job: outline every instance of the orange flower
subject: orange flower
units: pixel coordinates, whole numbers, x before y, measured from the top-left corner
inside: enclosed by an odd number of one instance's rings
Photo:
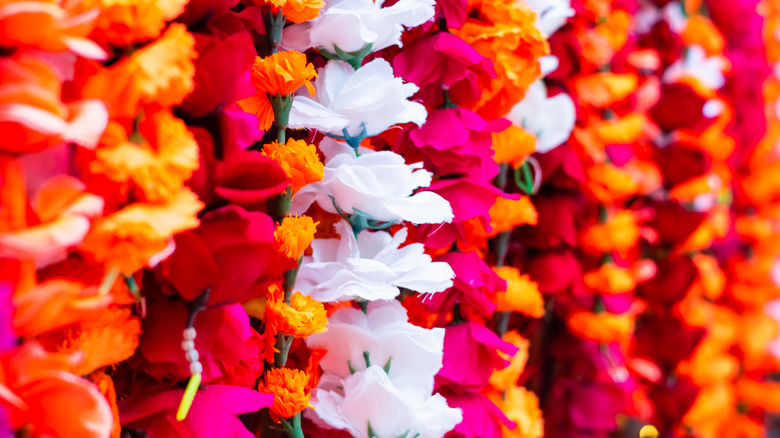
[[[716,205],[710,211],[707,217],[679,248],[679,251],[685,253],[705,249],[711,246],[715,239],[725,237],[728,231],[731,219],[729,207],[724,205]]]
[[[172,24],[158,40],[140,49],[115,65],[107,69],[94,65],[85,65],[78,76],[84,78],[85,83],[81,85],[82,97],[100,99],[108,104],[110,114],[115,118],[120,117],[135,118],[140,104],[155,104],[165,108],[179,104],[195,88],[193,79],[195,70],[193,61],[196,56],[194,37],[187,32],[185,24]]]
[[[535,152],[536,139],[532,134],[521,128],[511,124],[506,130],[499,132],[493,134],[493,139],[492,146],[495,153],[494,159],[497,164],[509,163],[514,168],[519,168],[524,162],[527,156]]]
[[[756,406],[768,411],[775,412],[780,411],[780,383],[768,381],[764,382],[760,382],[746,378],[742,378],[737,382],[736,387],[737,393],[740,399],[752,407]]]
[[[253,0],[254,3],[260,6],[266,5],[270,5],[272,13],[278,13],[280,8],[283,14],[289,22],[296,23],[312,20],[318,16],[319,12],[325,5],[324,0]]]
[[[298,260],[304,252],[310,246],[316,232],[316,227],[320,222],[314,222],[312,218],[307,216],[288,216],[283,219],[281,224],[277,225],[274,234],[276,248],[281,253],[294,260]]]
[[[90,171],[107,176],[111,180],[133,187],[137,199],[156,203],[172,198],[189,178],[198,166],[199,160],[197,143],[183,121],[173,116],[170,110],[162,109],[145,116],[138,126],[139,130],[130,134],[129,140],[126,129],[115,122],[111,122],[96,152],[95,160],[90,163]]]
[[[310,94],[314,95],[315,90],[310,80],[318,76],[313,64],[308,63],[305,55],[296,51],[283,51],[264,58],[258,56],[253,63],[251,74],[251,81],[258,95],[237,102],[244,110],[258,116],[260,129],[266,130],[270,128],[274,120],[274,115],[271,102],[269,97],[283,97],[291,95],[301,87],[305,85]]]
[[[300,370],[285,368],[272,368],[266,372],[264,382],[257,388],[261,391],[272,393],[274,394],[274,400],[271,409],[271,414],[275,421],[280,422],[279,418],[283,418],[287,419],[291,418],[308,407],[311,407],[309,400],[311,395],[306,392],[306,387],[310,376],[305,372]]]
[[[577,311],[570,315],[566,322],[569,329],[572,333],[580,337],[591,339],[603,343],[618,342],[623,343],[627,341],[632,334],[634,329],[634,315],[629,312],[618,314],[603,312],[597,314],[585,311]]]
[[[46,61],[29,54],[23,54],[10,57],[0,57],[0,130],[4,133],[0,138],[0,153],[20,154],[39,151],[60,144],[64,141],[73,142],[86,147],[94,147],[108,120],[104,104],[99,101],[78,101],[65,104],[61,101],[62,78],[57,69]]]
[[[600,203],[609,205],[625,199],[637,193],[640,187],[630,174],[610,163],[603,164],[596,164],[587,169],[587,174],[588,178],[587,187],[593,195]]]
[[[734,412],[736,405],[735,391],[730,383],[721,383],[719,384],[703,387],[698,394],[692,406],[683,417],[682,422],[685,426],[689,426],[693,429],[690,435],[700,437],[717,437],[717,430],[722,420],[729,417]]]
[[[90,319],[82,319],[80,324],[65,329],[59,333],[53,334],[51,342],[59,341],[54,347],[57,351],[69,353],[81,351],[83,355],[83,361],[74,368],[74,372],[80,375],[87,375],[100,368],[118,363],[132,356],[136,349],[141,331],[141,323],[139,318],[132,315],[132,311],[127,308],[121,308],[112,306],[102,311]]]
[[[195,194],[187,188],[183,188],[165,204],[134,203],[116,212],[95,221],[81,248],[109,268],[119,269],[122,274],[129,275],[150,264],[156,264],[155,257],[168,248],[174,234],[197,227],[200,223],[196,215],[204,207]]]
[[[169,21],[180,15],[184,10],[187,0],[135,0],[131,2],[111,0],[82,0],[81,4],[85,11],[95,8],[100,9],[100,15],[97,20],[97,27],[93,33],[95,39],[106,44],[122,46],[138,41],[150,40],[158,37]]]
[[[505,333],[502,339],[519,348],[516,354],[511,358],[501,352],[497,353],[505,359],[510,360],[510,363],[506,368],[494,370],[490,377],[489,382],[492,387],[498,391],[505,391],[516,386],[519,378],[525,368],[528,358],[530,342],[521,336],[518,332],[513,330]]]
[[[696,45],[702,47],[706,52],[708,56],[722,54],[725,47],[725,41],[723,36],[711,20],[701,15],[696,14],[691,16],[687,21],[685,29],[680,35],[686,46]]]
[[[281,166],[290,180],[293,192],[297,192],[301,188],[309,184],[321,181],[323,177],[324,167],[319,157],[317,149],[314,145],[308,143],[302,140],[296,140],[291,138],[287,140],[286,145],[280,145],[277,141],[263,146],[262,154],[272,159]]]
[[[507,438],[540,438],[544,436],[544,428],[542,412],[539,406],[539,401],[534,393],[522,387],[512,386],[503,393],[493,392],[488,393],[489,399],[512,421],[516,424],[512,430],[502,423],[502,437]]]
[[[581,239],[583,249],[590,253],[599,254],[612,251],[617,251],[624,254],[636,246],[640,236],[640,231],[637,217],[633,212],[626,210],[621,210],[616,213],[609,215],[605,223],[591,226],[586,230]]]
[[[510,230],[517,226],[527,224],[536,225],[538,221],[538,214],[533,204],[528,196],[522,196],[517,200],[513,200],[501,197],[497,197],[496,202],[490,209],[491,225],[493,228],[489,235],[494,236],[501,232]]]
[[[537,283],[531,280],[529,276],[525,274],[521,275],[519,269],[505,265],[504,267],[493,267],[494,272],[507,282],[507,288],[506,292],[496,294],[497,311],[513,311],[521,313],[537,318],[543,317],[545,312],[544,305],[544,300],[538,288]]]
[[[111,407],[95,385],[69,372],[77,358],[73,356],[46,352],[36,341],[28,340],[23,346],[5,353],[0,359],[0,396],[9,418],[12,429],[18,429],[28,424],[30,436],[45,436],[99,438],[110,436],[114,423]]]
[[[598,122],[594,124],[598,136],[604,144],[628,144],[636,142],[642,134],[642,130],[647,123],[647,117],[641,114],[632,113],[622,117]]]
[[[591,289],[594,293],[609,294],[620,294],[633,291],[636,286],[636,281],[629,268],[620,267],[612,263],[606,263],[597,270],[585,274],[583,279],[586,286]]]
[[[114,384],[112,378],[102,371],[89,374],[89,380],[97,386],[101,394],[105,397],[111,408],[114,421],[113,428],[111,434],[111,438],[120,438],[122,429],[119,417],[119,412],[117,404],[117,398]]]
[[[49,52],[60,52],[68,50],[85,57],[97,59],[105,59],[109,55],[101,48],[86,37],[94,26],[94,20],[97,16],[97,11],[90,11],[81,13],[75,9],[79,2],[62,2],[33,0],[17,1],[6,1],[0,2],[0,47],[21,47]]]
[[[265,310],[265,315],[267,323],[273,326],[273,331],[279,333],[291,335],[297,338],[305,338],[315,333],[320,333],[326,331],[327,317],[323,304],[307,296],[303,295],[299,292],[294,292],[291,296],[290,305],[285,304],[283,300],[279,299],[272,299],[268,301]]]
[[[575,91],[579,101],[597,108],[603,108],[623,100],[636,90],[638,82],[638,77],[634,74],[622,74],[607,72],[601,72],[579,77],[575,81]]]

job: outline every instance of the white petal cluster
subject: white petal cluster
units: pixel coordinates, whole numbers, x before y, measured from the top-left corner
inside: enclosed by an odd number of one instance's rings
[[[371,44],[371,50],[376,51],[394,45],[401,45],[401,35],[405,27],[410,28],[423,24],[434,17],[434,0],[400,0],[391,6],[383,7],[383,0],[328,0],[317,18],[311,21],[287,27],[283,33],[283,49],[303,51],[313,47],[325,49],[333,53],[337,47],[346,52],[360,51],[366,45]]]
[[[716,90],[721,88],[725,83],[724,71],[728,68],[728,61],[724,58],[720,56],[712,56],[708,57],[705,50],[701,46],[693,45],[686,48],[684,58],[677,61],[668,68],[664,73],[663,78],[664,82],[675,82],[686,76],[695,78],[703,84],[707,88]]]
[[[442,365],[444,330],[439,328],[425,329],[408,323],[405,309],[395,300],[370,302],[366,312],[351,308],[338,309],[330,318],[328,331],[310,336],[306,341],[309,348],[324,348],[328,350],[321,363],[323,374],[317,386],[312,392],[311,402],[315,409],[307,412],[319,423],[333,428],[344,429],[356,437],[369,438],[369,426],[374,435],[382,438],[400,436],[407,432],[409,437],[440,438],[463,419],[459,409],[450,408],[442,396],[432,394],[434,376]]]
[[[354,137],[368,137],[382,133],[390,127],[401,123],[412,122],[420,126],[426,121],[427,111],[422,104],[407,100],[419,89],[416,85],[403,82],[402,78],[396,78],[389,63],[383,59],[377,58],[367,63],[357,70],[344,61],[331,60],[318,72],[319,76],[314,82],[315,96],[311,96],[304,90],[303,94],[296,96],[290,113],[289,128],[312,128],[334,136],[343,138],[345,134]]]
[[[574,16],[575,12],[571,5],[571,0],[524,0],[537,14],[537,18],[536,27],[548,37],[564,25],[565,25],[569,17]]]
[[[296,194],[292,204],[292,213],[303,214],[314,201],[325,210],[331,213],[339,213],[339,209],[346,214],[362,214],[376,221],[387,222],[409,221],[413,223],[435,223],[450,222],[453,217],[451,206],[444,198],[432,192],[413,193],[417,188],[426,187],[431,184],[431,174],[422,168],[422,163],[407,165],[402,156],[390,151],[377,152],[360,148],[358,157],[350,146],[342,142],[327,138],[320,143],[320,149],[325,156],[323,181],[305,186]]]
[[[303,258],[296,285],[302,293],[322,302],[342,301],[354,299],[372,300],[393,299],[400,293],[400,287],[423,293],[439,292],[451,287],[454,272],[446,262],[433,262],[430,256],[424,253],[424,245],[416,242],[398,249],[407,238],[407,229],[401,229],[392,236],[387,232],[363,230],[355,237],[347,222],[342,221],[335,225],[341,239],[317,239],[312,242],[312,256]]]
[[[549,98],[544,83],[541,79],[531,85],[523,100],[514,106],[506,118],[516,125],[522,127],[536,136],[536,151],[540,153],[546,153],[560,145],[568,139],[573,128],[576,118],[575,107],[571,98],[568,94],[562,93]]]

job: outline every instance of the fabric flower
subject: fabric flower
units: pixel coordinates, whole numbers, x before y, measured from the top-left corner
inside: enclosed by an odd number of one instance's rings
[[[346,379],[356,370],[366,370],[371,365],[386,367],[389,378],[399,387],[411,386],[429,394],[433,391],[434,376],[442,365],[442,354],[444,339],[444,330],[440,328],[426,329],[409,323],[406,311],[402,305],[394,299],[387,301],[375,301],[368,304],[366,313],[354,308],[340,308],[332,314],[326,332],[312,335],[305,341],[309,348],[324,348],[327,352],[320,363],[324,374]]]
[[[254,3],[260,6],[267,5],[271,6],[271,13],[276,14],[281,10],[282,14],[288,22],[297,23],[302,23],[316,18],[325,4],[324,0],[253,0]]]
[[[265,336],[268,337],[271,332],[287,334],[297,338],[306,338],[313,334],[325,332],[328,321],[326,312],[322,303],[315,300],[298,292],[294,292],[291,296],[289,305],[283,302],[280,294],[268,300],[265,308],[266,326]]]
[[[407,229],[401,229],[393,235],[383,231],[361,231],[356,238],[348,223],[341,221],[335,225],[341,239],[317,239],[312,242],[312,256],[303,258],[296,285],[303,293],[323,302],[341,301],[353,299],[374,300],[395,298],[400,292],[400,287],[423,293],[432,293],[441,291],[451,286],[454,273],[447,263],[435,262],[425,253],[423,244],[414,243],[398,248],[407,239]]]
[[[356,156],[355,151],[345,143],[325,138],[319,145],[326,158],[324,176],[321,182],[308,185],[301,189],[292,201],[292,213],[303,214],[314,201],[322,208],[331,213],[340,213],[351,215],[362,215],[375,221],[386,222],[409,221],[415,223],[432,223],[449,222],[452,218],[452,211],[447,202],[439,195],[429,192],[412,193],[416,188],[428,186],[432,180],[429,173],[421,169],[422,163],[407,165],[402,156],[388,151],[376,152],[364,149],[359,150],[360,155]]]
[[[536,152],[545,153],[560,145],[568,139],[573,128],[576,116],[574,104],[568,94],[562,93],[552,97],[548,97],[546,87],[541,79],[532,84],[523,100],[512,108],[507,117],[512,123],[525,129],[536,136]]]
[[[324,68],[319,70],[319,76],[314,84],[316,91],[313,97],[298,95],[293,102],[289,123],[289,128],[310,128],[319,130],[338,138],[364,138],[379,134],[396,124],[410,122],[420,125],[425,121],[427,113],[423,105],[408,100],[418,89],[417,85],[403,82],[400,78],[396,78],[389,63],[383,59],[377,58],[356,70],[344,61],[329,61]]]
[[[287,50],[291,49],[302,51],[312,48],[324,49],[332,53],[338,50],[346,52],[356,52],[371,44],[371,51],[377,51],[393,45],[401,45],[401,35],[404,29],[419,26],[434,17],[434,0],[401,0],[389,6],[383,6],[384,1],[360,0],[329,0],[316,18],[308,22],[285,28],[282,40],[282,47]]]
[[[571,0],[523,0],[537,13],[536,27],[547,36],[549,37],[565,24],[568,18],[574,16],[575,12],[571,5]]]
[[[316,227],[320,222],[314,222],[309,216],[286,216],[276,228],[274,232],[274,240],[277,250],[291,259],[298,260],[304,252],[310,245],[316,232]]]
[[[310,406],[309,401],[311,394],[308,394],[306,389],[310,376],[303,371],[294,369],[284,368],[272,368],[265,374],[263,383],[257,388],[261,391],[270,393],[274,395],[274,399],[271,408],[271,415],[278,421],[279,417],[289,419]]]
[[[318,155],[317,148],[313,145],[301,140],[296,140],[291,138],[287,140],[286,144],[282,145],[276,142],[264,145],[263,149],[260,153],[270,158],[280,165],[290,180],[292,191],[296,192],[306,185],[321,181],[323,177],[324,167]]]
[[[365,370],[356,372],[342,380],[333,381],[332,389],[318,388],[313,390],[312,404],[315,408],[312,412],[317,420],[333,428],[344,429],[351,433],[353,437],[364,438],[381,437],[413,436],[421,438],[439,438],[462,420],[461,410],[448,407],[446,399],[438,394],[431,396],[419,388],[408,386],[401,389],[395,386],[385,371],[378,365],[372,365]]]

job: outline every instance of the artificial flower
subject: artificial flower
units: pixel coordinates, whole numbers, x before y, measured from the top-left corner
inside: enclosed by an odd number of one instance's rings
[[[516,104],[506,116],[514,124],[521,127],[536,136],[536,152],[545,153],[565,142],[573,129],[576,116],[574,104],[568,94],[564,93],[558,94],[552,97],[548,97],[546,88],[542,79],[531,84],[523,100]]]
[[[536,27],[543,33],[549,37],[565,24],[568,18],[574,16],[575,12],[571,5],[571,0],[524,0],[537,14]]]
[[[314,222],[309,216],[289,216],[284,218],[274,231],[274,241],[278,251],[291,259],[296,260],[302,256],[304,252],[310,245],[316,232],[316,227],[320,222]]]
[[[312,256],[303,257],[296,284],[302,293],[324,302],[360,299],[369,301],[395,298],[400,292],[400,287],[423,293],[433,293],[443,291],[452,285],[453,271],[446,262],[435,262],[425,253],[423,244],[413,243],[399,247],[408,237],[407,229],[401,229],[393,235],[387,232],[365,230],[355,235],[347,222],[341,221],[335,225],[341,239],[315,239],[312,243]]]
[[[297,338],[306,338],[316,333],[321,333],[327,330],[328,319],[322,303],[295,291],[291,296],[289,305],[278,297],[268,300],[265,307],[265,316],[267,320],[266,337],[270,326],[274,332],[291,335]]]
[[[499,267],[495,267],[494,270],[501,278],[507,281],[507,288],[506,292],[496,294],[496,310],[500,312],[512,311],[522,313],[537,318],[541,317],[545,314],[544,305],[544,300],[538,289],[538,285],[526,274],[521,275],[519,270],[515,268],[507,266]]]
[[[286,21],[294,23],[302,23],[316,18],[319,14],[321,10],[326,4],[323,0],[255,0],[253,2],[261,6],[266,5],[271,6],[271,13],[276,14],[280,13],[285,17]]]
[[[324,167],[319,157],[317,149],[314,145],[308,143],[302,140],[296,140],[291,138],[287,140],[286,144],[282,145],[276,142],[264,145],[262,154],[274,160],[284,171],[290,180],[293,193],[297,192],[304,186],[321,181],[324,175]]]
[[[274,398],[270,411],[277,421],[281,418],[289,419],[305,409],[312,406],[308,403],[311,395],[307,393],[307,384],[310,377],[306,372],[300,370],[285,368],[273,368],[265,373],[263,382],[259,385],[258,389],[264,392],[273,394]]]
[[[452,211],[447,202],[440,196],[431,192],[423,192],[413,193],[415,189],[428,186],[431,182],[431,174],[421,168],[421,163],[407,165],[401,155],[388,151],[376,152],[364,149],[359,149],[360,156],[346,143],[324,138],[319,146],[326,158],[323,178],[321,182],[310,184],[301,189],[294,198],[292,204],[292,212],[296,214],[304,213],[314,201],[327,212],[348,215],[360,215],[377,222],[392,222],[409,221],[415,223],[432,223],[449,222],[452,218]]]
[[[150,0],[143,0],[131,3],[117,2],[109,0],[83,0],[80,6],[86,10],[99,10],[100,14],[97,19],[93,37],[100,42],[120,46],[124,46],[137,41],[143,41],[157,38],[165,28],[167,23],[182,13],[187,2],[183,0],[166,0],[162,1]]]
[[[319,70],[319,77],[315,80],[314,87],[316,91],[311,97],[301,94],[293,101],[289,124],[289,128],[305,128],[316,129],[335,137],[349,140],[370,137],[381,133],[396,124],[410,122],[420,125],[425,121],[427,113],[423,105],[407,100],[419,89],[416,85],[404,82],[394,76],[392,68],[388,62],[378,57],[357,70],[345,62],[332,60]]]

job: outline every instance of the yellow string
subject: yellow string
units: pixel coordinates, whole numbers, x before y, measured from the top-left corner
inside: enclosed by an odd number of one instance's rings
[[[639,436],[641,438],[658,438],[659,434],[658,430],[653,426],[651,425],[645,425],[640,429]]]
[[[186,417],[192,405],[195,396],[201,381],[201,373],[193,374],[188,383],[176,415],[177,421],[183,421]]]

